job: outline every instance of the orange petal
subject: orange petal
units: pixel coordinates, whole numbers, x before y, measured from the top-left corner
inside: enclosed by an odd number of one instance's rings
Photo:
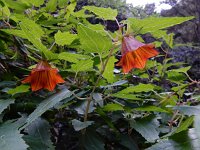
[[[43,75],[43,71],[38,71],[32,74],[31,87],[32,91],[36,91],[42,89],[43,87],[43,82],[41,82],[42,80],[41,79]]]

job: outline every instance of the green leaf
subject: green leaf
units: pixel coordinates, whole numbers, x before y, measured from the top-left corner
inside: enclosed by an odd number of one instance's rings
[[[82,138],[81,142],[85,149],[88,150],[105,150],[104,146],[106,145],[104,143],[98,134],[94,131],[90,129],[87,129],[85,134],[82,135]]]
[[[152,91],[154,89],[154,85],[150,84],[144,84],[140,83],[139,85],[128,87],[125,89],[119,92],[120,93],[124,93],[124,94],[128,93],[132,93],[147,92]]]
[[[106,105],[103,107],[104,112],[105,111],[117,111],[124,110],[123,106],[120,105],[115,103],[111,103]]]
[[[25,130],[26,133],[28,133],[28,135],[24,135],[23,138],[29,146],[29,150],[41,150],[54,149],[53,143],[51,141],[51,136],[50,127],[51,127],[47,121],[43,119],[39,118],[38,118],[28,126]]]
[[[200,143],[198,138],[194,129],[189,129],[188,131],[184,131],[174,135],[168,139],[164,139],[159,141],[160,142],[152,146],[145,150],[199,150],[200,148]]]
[[[0,99],[0,115],[9,105],[14,103],[15,99],[4,99],[6,100]]]
[[[1,6],[1,3],[0,6],[0,16],[5,17],[9,17],[10,15],[10,11],[8,7],[6,7],[8,6],[4,4],[4,6]]]
[[[115,81],[114,68],[115,64],[113,64],[117,61],[119,61],[113,56],[111,57],[110,58],[108,62],[104,71],[103,76],[108,82],[109,83],[113,83]]]
[[[93,61],[90,59],[86,60],[81,60],[75,64],[73,64],[71,65],[71,69],[70,70],[74,72],[79,73],[77,72],[87,71],[93,68]]]
[[[144,34],[150,32],[157,32],[158,30],[167,28],[175,25],[180,24],[186,21],[190,20],[194,18],[193,16],[189,17],[149,17],[144,19],[130,18],[129,17],[128,21],[131,25],[131,28],[137,33],[139,33]]]
[[[22,28],[23,33],[26,37],[39,51],[43,52],[48,59],[55,59],[56,57],[57,56],[50,51],[42,44],[40,39],[44,34],[44,33],[40,26],[33,21],[28,19],[23,19],[20,24],[21,30]]]
[[[44,5],[44,0],[29,0],[28,2],[34,6],[38,7],[42,5],[43,3]]]
[[[0,30],[9,34],[11,34],[15,36],[22,37],[20,38],[25,38],[26,40],[27,37],[22,30],[10,29],[2,29]]]
[[[12,149],[19,150],[26,150],[24,149],[28,148],[28,146],[22,138],[23,135],[22,135],[18,129],[19,128],[21,124],[20,125],[18,121],[14,122],[13,120],[10,120],[0,125],[0,136],[1,134],[0,143],[0,149],[3,150],[14,150]]]
[[[22,85],[24,84],[21,85],[16,87],[16,88],[8,90],[7,93],[13,95],[17,94],[22,93],[28,92],[30,87],[29,85]]]
[[[192,124],[194,120],[194,116],[190,116],[190,117],[185,120],[185,121],[181,123],[179,127],[176,129],[175,133],[178,133],[188,129],[188,127]]]
[[[117,16],[118,13],[116,9],[106,8],[91,6],[85,6],[82,8],[88,10],[92,12],[100,18],[103,18],[105,20],[115,20]]]
[[[57,0],[48,0],[48,3],[46,5],[46,11],[51,12],[57,11],[56,10],[57,4]]]
[[[97,53],[101,54],[105,52],[108,52],[112,46],[112,44],[111,39],[110,39],[107,37],[102,35],[102,34],[95,31],[85,26],[80,24],[78,27],[78,35],[80,39],[81,44],[81,48],[85,50],[85,52],[90,53]]]
[[[55,39],[56,44],[63,46],[66,45],[70,45],[77,37],[77,35],[76,34],[72,34],[69,32],[62,32],[59,30],[55,35],[54,37]]]
[[[39,117],[45,112],[56,105],[59,102],[66,98],[71,96],[72,95],[71,91],[67,90],[68,89],[63,89],[63,90],[57,93],[42,101],[37,107],[28,117],[26,121],[27,124],[23,127],[25,127],[29,125],[31,123]]]
[[[134,110],[139,111],[147,111],[160,112],[169,113],[169,112],[161,108],[154,106],[144,106],[142,107],[134,108]]]
[[[191,106],[184,105],[180,106],[176,106],[172,108],[175,110],[178,110],[182,113],[189,116],[195,115],[199,115],[200,113],[200,106]]]
[[[143,100],[143,99],[136,97],[138,96],[133,94],[121,93],[120,92],[118,93],[112,94],[111,96],[123,99],[136,100]]]
[[[128,135],[122,135],[121,138],[120,144],[126,147],[127,148],[129,149],[127,150],[139,150],[138,146],[137,145],[137,144],[133,138],[131,138],[131,136],[127,134]]]
[[[183,68],[168,70],[171,71],[180,73],[184,73],[187,74],[187,71],[190,70],[191,66],[187,66],[189,67],[183,67]]]
[[[67,52],[63,52],[58,55],[58,59],[64,60],[69,62],[76,63],[77,63],[81,60],[85,60],[90,58],[91,57],[87,55],[83,55],[74,53]]]
[[[94,123],[95,122],[91,121],[82,122],[76,119],[73,119],[72,122],[73,128],[74,126],[75,131],[79,131],[85,128],[86,128]]]
[[[143,118],[138,121],[134,121],[134,120],[130,122],[130,126],[136,130],[138,132],[149,142],[153,142],[158,139],[159,139],[159,133],[156,128],[159,126],[159,122],[153,117],[150,116],[148,117]]]

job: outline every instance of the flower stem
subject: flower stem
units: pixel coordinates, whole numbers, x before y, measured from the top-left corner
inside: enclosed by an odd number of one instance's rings
[[[90,95],[87,100],[87,104],[84,116],[84,122],[86,122],[88,117],[88,115],[90,104],[92,100],[92,97],[94,93],[101,78],[105,70],[107,64],[109,60],[112,55],[113,52],[115,48],[114,46],[110,51],[110,52],[105,62],[106,63],[102,63],[102,68],[97,80],[96,81],[91,93],[90,94]]]

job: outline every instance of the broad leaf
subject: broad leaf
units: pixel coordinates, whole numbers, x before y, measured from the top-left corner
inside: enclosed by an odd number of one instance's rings
[[[0,115],[9,105],[14,103],[15,99],[7,99],[3,100],[5,99],[0,99]]]
[[[138,96],[134,94],[120,93],[121,92],[113,94],[111,96],[123,99],[136,100],[144,100],[142,99],[138,97],[136,97]]]
[[[185,73],[186,75],[187,71],[192,67],[190,66],[186,67],[185,67],[178,69],[168,70],[171,71],[181,73]]]
[[[102,18],[106,20],[115,20],[117,16],[118,13],[116,9],[106,8],[97,7],[93,6],[85,6],[82,8],[90,11],[97,15],[99,18]]]
[[[25,130],[25,133],[26,131],[28,135],[24,135],[23,138],[29,146],[29,150],[41,150],[54,149],[53,142],[52,144],[50,137],[51,139],[50,127],[49,123],[45,120],[40,118],[38,118],[28,126]]]
[[[24,19],[23,20],[20,24],[21,30],[22,28],[23,33],[26,37],[39,51],[43,52],[48,59],[54,59],[56,58],[55,54],[54,54],[45,47],[42,43],[40,39],[41,37],[44,33],[40,26],[33,21],[32,20]]]
[[[111,57],[110,58],[108,62],[104,71],[103,76],[106,80],[107,78],[107,80],[109,83],[113,83],[115,81],[114,68],[115,64],[113,64],[117,61],[119,61],[113,56]]]
[[[107,37],[102,35],[102,34],[95,31],[85,26],[80,24],[78,27],[78,35],[80,39],[81,44],[81,48],[84,49],[86,53],[97,53],[101,54],[105,52],[108,52],[112,46],[112,44],[111,39],[110,39]]]
[[[93,68],[93,61],[90,59],[86,60],[81,60],[75,64],[73,64],[71,65],[71,69],[70,70],[77,73],[83,71],[87,71]]]
[[[104,147],[105,145],[103,141],[98,134],[94,131],[90,129],[87,129],[85,134],[82,135],[82,140],[81,142],[85,149],[88,150],[102,150],[106,149]]]
[[[122,93],[132,93],[147,92],[152,91],[154,89],[154,85],[150,84],[144,84],[140,83],[139,85],[127,87],[127,88],[119,92]]]
[[[22,124],[17,121],[15,122],[11,120],[9,121],[8,121],[0,125],[0,136],[1,134],[0,143],[0,149],[3,150],[14,150],[12,149],[19,150],[24,150],[29,147],[28,146],[22,138],[23,135],[22,135],[18,129],[21,125]]]
[[[23,127],[25,127],[31,123],[39,117],[45,112],[56,105],[57,103],[66,98],[71,96],[72,95],[71,91],[67,90],[68,89],[63,89],[63,90],[55,94],[41,102],[37,107],[28,117],[26,121],[27,124]]]
[[[83,55],[74,53],[65,52],[63,52],[58,55],[58,59],[64,60],[69,62],[76,63],[77,63],[81,60],[85,60],[91,58],[87,55]]]
[[[192,19],[195,17],[147,17],[149,18],[141,19],[133,18],[129,18],[128,21],[131,25],[131,28],[137,33],[145,34],[146,33],[151,32],[155,32],[161,29],[163,29],[179,24]]]
[[[77,37],[77,35],[76,34],[72,34],[69,32],[64,32],[58,31],[55,35],[54,37],[55,39],[56,44],[63,46],[66,45],[70,45]]]
[[[147,118],[143,118],[138,121],[134,121],[134,120],[130,122],[130,126],[136,130],[138,132],[149,142],[153,142],[158,139],[159,139],[159,133],[156,128],[159,126],[159,123],[155,118],[151,117],[145,117]]]
[[[200,143],[198,138],[194,129],[189,129],[191,130],[181,132],[177,134],[174,135],[168,139],[164,139],[159,141],[160,142],[156,144],[145,150],[199,150],[200,148]]]

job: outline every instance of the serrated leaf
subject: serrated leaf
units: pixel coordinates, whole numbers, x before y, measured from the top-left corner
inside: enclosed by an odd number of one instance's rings
[[[63,89],[63,90],[57,93],[42,101],[37,107],[28,117],[26,121],[27,124],[23,127],[25,127],[29,125],[31,123],[39,117],[45,112],[56,105],[59,102],[66,98],[71,96],[72,94],[72,92],[66,89]]]
[[[87,129],[86,132],[82,137],[81,142],[85,149],[88,150],[102,150],[106,149],[104,147],[105,145],[103,141],[98,134],[94,131],[90,129]]]
[[[128,21],[131,25],[131,28],[137,33],[145,34],[146,33],[151,32],[155,32],[161,29],[163,29],[179,24],[192,19],[195,17],[191,16],[193,17],[149,17],[144,19],[130,18],[129,17]]]
[[[72,34],[69,32],[62,32],[59,30],[55,35],[54,37],[55,39],[56,44],[63,46],[66,45],[70,45],[77,37],[77,35],[76,34]]]
[[[111,57],[110,58],[108,62],[104,71],[103,76],[108,82],[109,83],[113,83],[115,81],[114,68],[115,64],[113,64],[117,61],[119,61],[113,56]]]
[[[170,71],[181,73],[185,73],[186,74],[189,69],[190,71],[191,66],[187,66],[189,67],[185,67],[177,69],[169,70]]]
[[[115,20],[117,16],[118,13],[116,9],[106,8],[99,7],[93,6],[85,6],[82,8],[90,11],[97,15],[99,18],[103,18],[105,20]]]
[[[34,6],[38,7],[42,5],[43,3],[44,5],[44,0],[29,0],[28,2]]]
[[[76,119],[73,119],[72,122],[73,128],[74,126],[75,131],[79,131],[85,128],[86,128],[94,123],[94,121],[90,121],[82,122]]]
[[[127,88],[119,92],[120,93],[125,93],[123,94],[128,93],[132,93],[147,92],[152,91],[154,89],[154,85],[150,84],[144,84],[140,83],[139,85],[127,87]]]
[[[2,29],[0,30],[9,34],[11,34],[15,36],[21,37],[22,38],[26,38],[24,39],[28,38],[26,36],[22,30],[12,29]]]
[[[184,131],[179,133],[172,136],[168,139],[164,139],[159,141],[160,142],[146,149],[147,150],[199,150],[200,148],[200,143],[198,138],[194,129],[189,129],[188,131]]]
[[[14,103],[15,99],[4,99],[6,100],[0,99],[0,115],[9,105]]]
[[[78,35],[80,39],[81,44],[81,48],[84,49],[86,53],[97,53],[101,54],[105,52],[108,52],[112,46],[112,44],[111,39],[110,39],[107,37],[102,35],[102,34],[95,31],[85,26],[80,24],[78,27]]]
[[[114,93],[116,94],[112,94],[111,96],[123,99],[136,100],[144,100],[142,99],[137,97],[137,95],[124,93]]]
[[[46,11],[50,12],[54,12],[56,10],[57,4],[57,0],[48,0],[48,3],[46,5]]]
[[[147,111],[160,112],[169,113],[169,112],[159,107],[153,106],[144,106],[142,107],[134,108],[134,110],[139,111]]]
[[[123,106],[120,105],[115,103],[111,103],[106,105],[103,107],[104,112],[105,111],[117,111],[124,110]]]
[[[75,64],[72,64],[71,66],[71,70],[74,72],[79,73],[77,72],[87,71],[93,68],[93,61],[90,59],[86,60],[81,60]]]
[[[90,56],[86,55],[77,54],[75,53],[63,52],[58,55],[58,59],[64,60],[69,62],[76,63],[77,63],[81,60],[86,60],[90,58]]]
[[[28,148],[28,146],[22,138],[23,135],[22,135],[18,129],[19,128],[21,124],[18,123],[18,121],[14,122],[13,120],[10,120],[0,125],[0,136],[1,134],[0,143],[0,149],[3,150],[14,150],[12,149],[19,150],[26,150],[24,149]]]
[[[188,127],[192,124],[194,120],[194,116],[190,116],[190,117],[185,120],[185,121],[181,123],[179,127],[176,129],[175,133],[178,133],[188,129]]]
[[[159,139],[159,133],[156,128],[159,126],[159,122],[154,118],[149,116],[150,117],[143,118],[138,121],[132,121],[130,122],[130,126],[133,128],[138,132],[149,142],[153,142],[158,139]]]
[[[8,90],[7,93],[13,95],[17,94],[22,93],[28,92],[30,87],[29,85],[22,85],[24,84],[21,85],[16,87],[16,88]]]
[[[51,141],[50,125],[49,124],[46,120],[39,118],[38,118],[28,126],[25,130],[25,132],[29,135],[24,135],[23,138],[29,146],[29,150],[47,150],[54,149],[53,143]]]
[[[23,19],[20,24],[20,26],[22,30],[24,35],[26,35],[26,37],[39,51],[43,52],[48,59],[55,59],[57,56],[50,51],[42,44],[40,39],[41,37],[44,33],[40,26],[33,21],[28,19]]]

